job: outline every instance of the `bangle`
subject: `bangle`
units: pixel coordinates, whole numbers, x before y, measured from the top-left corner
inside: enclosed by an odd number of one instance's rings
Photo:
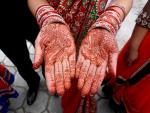
[[[120,5],[116,4],[114,5],[109,6],[106,10],[110,10],[109,9],[116,12],[121,16],[121,14],[120,14],[122,11],[123,15],[122,20],[123,21],[126,15],[126,12],[124,7]],[[117,9],[116,10],[116,8],[117,8]],[[120,12],[120,11],[121,11],[121,12]]]
[[[44,25],[48,24],[56,22],[66,24],[63,18],[63,17],[60,16],[54,8],[48,5],[44,5],[40,6],[37,10],[35,14],[38,25],[41,27],[46,26]]]
[[[99,20],[107,22],[113,26],[116,31],[119,29],[120,25],[116,19],[111,15],[107,15],[105,16],[101,17],[103,18],[99,18],[98,22]]]
[[[116,34],[117,31],[120,27],[120,25],[123,20],[125,16],[125,12],[124,8],[121,7],[117,5],[113,5],[115,6],[111,6],[109,7],[103,12],[92,26],[90,29],[91,31],[91,29],[99,27],[100,29],[100,27],[104,28],[114,34]]]
[[[136,20],[136,24],[142,26],[142,27],[150,29],[150,14],[149,16],[147,12],[144,12],[142,11]]]
[[[114,27],[109,23],[105,21],[100,21],[102,20],[95,22],[91,27],[89,30],[89,31],[96,28],[103,28],[112,33],[113,34],[117,33],[114,31],[116,31]]]

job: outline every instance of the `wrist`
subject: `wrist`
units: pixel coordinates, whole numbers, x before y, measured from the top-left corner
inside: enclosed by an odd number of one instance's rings
[[[125,17],[125,12],[124,8],[121,8],[121,6],[113,5],[115,6],[109,6],[99,17],[96,21],[91,27],[91,29],[96,28],[104,28],[110,32],[114,34],[116,34],[116,33],[120,27],[120,23],[121,24]]]
[[[49,24],[55,23],[59,23],[66,24],[63,18],[63,17],[60,16],[54,8],[48,5],[44,5],[40,6],[37,10],[35,14],[37,22],[40,27],[42,27]]]

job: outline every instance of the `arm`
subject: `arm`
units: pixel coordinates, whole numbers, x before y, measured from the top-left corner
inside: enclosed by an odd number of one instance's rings
[[[65,90],[65,89],[69,89],[71,85],[71,77],[73,77],[75,73],[75,56],[76,52],[73,38],[71,33],[68,27],[63,18],[57,12],[54,8],[50,6],[46,0],[28,0],[28,4],[31,11],[36,18],[37,22],[41,28],[39,33],[35,41],[35,56],[34,61],[33,68],[37,69],[42,63],[44,59],[45,69],[45,76],[46,82],[49,92],[53,93],[57,93],[62,96],[64,94]]]
[[[112,5],[119,5],[125,8],[125,10],[126,16],[128,14],[132,6],[133,2],[133,0],[114,0],[110,3],[110,7]],[[108,7],[109,7],[109,6],[108,5]]]
[[[130,42],[131,48],[135,48],[135,50],[137,50],[144,37],[148,31],[149,28],[150,30],[150,0],[149,0],[143,9],[142,12],[141,12],[136,20],[136,25],[133,32],[130,40],[131,40]]]
[[[104,78],[108,67],[108,73],[114,77],[115,77],[116,73],[116,69],[118,52],[117,42],[115,36],[115,35],[118,30],[121,23],[124,19],[125,17],[128,13],[132,5],[132,0],[113,0],[103,13],[99,15],[99,17],[96,21],[91,27],[87,35],[82,42],[79,53],[79,55],[76,66],[76,77],[78,77],[78,88],[82,90],[81,91],[82,96],[88,95],[89,94],[93,95],[96,93]]]
[[[126,53],[125,57],[125,61],[127,61],[127,65],[129,65],[129,66],[133,64],[134,62],[138,57],[138,49],[147,32],[148,32],[148,29],[150,29],[150,2],[149,0],[141,12],[136,20],[136,25],[133,32],[129,42],[129,48],[127,52]]]
[[[149,30],[145,28],[140,26],[136,25],[132,34],[130,41],[130,47],[134,49],[132,50],[138,50],[138,47],[139,49],[140,44],[144,38],[145,36],[148,31]]]
[[[28,4],[29,8],[34,16],[36,12],[36,11],[40,6],[45,5],[49,5],[47,1],[48,0],[28,0]]]
[[[131,37],[129,41],[129,46],[124,57],[125,60],[127,65],[130,66],[131,66],[138,57],[138,50],[141,43],[145,36],[148,31],[149,30],[145,28],[140,26],[136,25],[133,32]]]

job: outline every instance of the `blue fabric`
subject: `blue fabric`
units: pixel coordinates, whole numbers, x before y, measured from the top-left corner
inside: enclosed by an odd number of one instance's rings
[[[14,79],[14,74],[11,73],[7,70],[6,69],[5,76],[6,77],[4,77],[8,84],[11,85],[14,81],[15,77]]]
[[[7,98],[5,96],[1,96],[3,97],[0,97],[0,113],[7,113],[8,111],[9,102]]]
[[[0,89],[0,113],[7,113],[9,110],[9,98],[17,98],[19,94],[18,93],[17,91],[10,86],[8,89]],[[11,73],[6,69],[5,72],[4,78],[1,78],[2,81],[0,81],[1,83],[3,80],[3,82],[7,82],[5,83],[11,85],[14,81],[14,75]]]

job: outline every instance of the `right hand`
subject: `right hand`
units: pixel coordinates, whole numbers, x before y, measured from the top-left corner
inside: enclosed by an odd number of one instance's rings
[[[75,57],[76,53],[74,41],[70,31],[69,32],[69,28],[66,25],[58,23],[52,23],[41,28],[41,29],[35,42],[35,57],[33,67],[36,69],[40,66],[44,58],[45,66],[45,74],[46,82],[48,89],[51,93],[59,93],[57,94],[61,96],[64,94],[65,90],[65,89],[69,89],[71,85],[71,78],[74,77],[75,71]]]

